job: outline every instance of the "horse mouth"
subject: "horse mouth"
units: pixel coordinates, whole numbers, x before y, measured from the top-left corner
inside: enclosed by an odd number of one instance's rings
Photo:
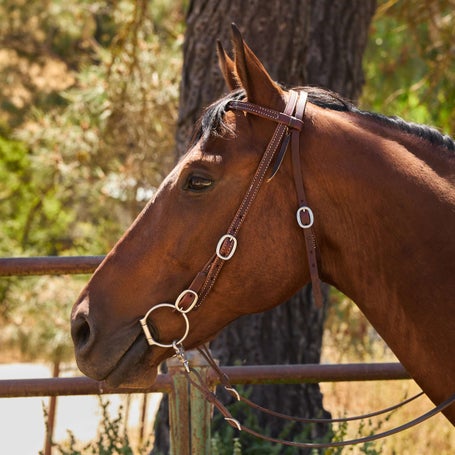
[[[157,346],[150,347],[141,331],[131,334],[130,343],[119,343],[119,340],[112,339],[107,344],[103,343],[103,345],[108,347],[107,352],[98,342],[87,352],[79,352],[76,348],[76,358],[79,369],[86,375],[98,381],[103,381],[108,386],[114,388],[126,388],[145,389],[151,387],[155,382],[158,371],[159,364],[167,357],[164,353],[168,351]]]
[[[143,338],[141,333],[119,359],[112,369],[103,380],[108,386],[116,388],[120,387],[131,388],[147,388],[153,385],[156,379],[159,364],[153,361],[154,353],[154,349],[151,349]]]

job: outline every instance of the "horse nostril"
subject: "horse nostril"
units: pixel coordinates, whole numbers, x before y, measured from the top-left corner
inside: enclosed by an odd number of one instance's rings
[[[80,352],[83,348],[87,349],[91,336],[91,329],[89,324],[87,320],[83,315],[79,315],[72,322],[71,332],[76,351]]]

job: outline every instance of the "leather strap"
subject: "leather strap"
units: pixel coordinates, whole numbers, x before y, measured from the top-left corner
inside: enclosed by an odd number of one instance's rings
[[[307,201],[304,188],[300,155],[300,132],[296,130],[292,130],[291,146],[294,180],[297,193],[299,208],[297,212],[297,216],[300,220],[299,225],[303,229],[310,275],[312,284],[313,295],[316,305],[321,309],[323,305],[323,298],[322,294],[318,268],[317,257],[316,240],[313,231],[311,227],[313,223],[313,216],[312,211],[309,207]],[[297,104],[295,116],[302,119],[306,105],[308,93],[304,92],[300,92],[299,102]]]
[[[262,107],[248,102],[235,101],[229,102],[229,109],[244,111],[277,122],[278,124],[268,145],[260,161],[252,180],[232,221],[218,248],[218,254],[214,254],[195,278],[188,288],[190,291],[194,291],[198,296],[197,308],[202,303],[212,288],[222,268],[227,260],[224,258],[230,258],[236,246],[238,232],[264,180],[277,149],[282,141],[289,128],[296,128],[299,132],[303,125],[302,120],[292,116],[299,96],[298,92],[290,91],[289,98],[283,113]],[[180,300],[179,308],[185,308],[190,306],[193,300],[192,295],[188,294]]]
[[[231,109],[244,111],[263,118],[288,126],[290,128],[300,131],[303,126],[302,116],[296,115],[297,116],[292,116],[293,111],[291,112],[285,110],[283,113],[247,102],[239,101],[232,101],[228,104]],[[299,95],[294,90],[289,91],[290,97],[294,94]]]
[[[248,212],[259,191],[274,155],[281,142],[286,131],[286,123],[279,122],[259,164],[248,189],[227,231],[227,241],[223,242],[221,249],[221,253],[225,257],[229,254],[233,245],[232,238],[236,238],[240,228],[245,219]],[[226,261],[217,256],[209,270],[207,285],[202,289],[203,295],[200,296],[200,303],[210,291],[222,267]],[[297,97],[293,92],[289,99],[284,112],[281,116],[286,115],[288,118],[294,110]],[[247,107],[253,110],[261,107],[248,103],[243,103],[243,108]],[[261,116],[266,116],[269,110],[262,108],[257,111],[261,111]],[[237,109],[230,104],[229,108]]]
[[[215,394],[209,388],[207,384],[198,373],[191,369],[185,371],[188,380],[194,387],[198,389],[209,402],[214,405],[232,427],[261,439],[271,442],[299,448],[311,448],[315,449],[322,448],[340,447],[369,442],[387,437],[405,430],[421,423],[437,414],[447,408],[455,402],[455,393],[441,403],[422,415],[400,426],[379,433],[373,434],[363,437],[347,440],[328,442],[301,442],[291,441],[270,437],[257,432],[241,424],[220,401]],[[333,419],[322,419],[300,418],[288,416],[262,407],[243,397],[237,392],[231,384],[229,378],[221,369],[213,358],[208,348],[204,345],[198,349],[215,372],[224,388],[236,399],[245,403],[249,406],[262,412],[290,421],[305,423],[337,423],[368,419],[372,417],[389,413],[407,404],[423,395],[423,391],[398,404],[376,412],[352,417]],[[194,373],[198,381],[193,380],[191,376]]]
[[[366,419],[389,413],[417,399],[424,395],[422,391],[407,399],[399,403],[381,410],[361,415],[338,418],[331,419],[327,418],[304,418],[295,416],[291,416],[265,408],[240,395],[232,385],[228,376],[220,367],[213,357],[207,345],[203,345],[197,348],[197,349],[205,359],[216,374],[220,383],[230,394],[234,398],[245,403],[250,407],[259,411],[288,421],[304,423],[342,423]]]
[[[314,216],[312,211],[308,206],[304,188],[300,155],[300,133],[303,126],[303,118],[308,96],[307,92],[303,91],[297,92],[292,89],[289,93],[289,100],[283,114],[248,102],[234,101],[229,104],[230,108],[244,111],[280,123],[276,130],[277,131],[281,125],[285,125],[292,130],[291,135],[291,148],[294,180],[298,199],[298,205],[297,218],[300,219],[299,225],[303,229],[310,275],[314,300],[316,305],[321,309],[323,305],[323,298],[321,288],[321,282],[318,269],[316,240],[312,227]],[[285,137],[283,141],[283,146],[269,180],[275,175],[284,157],[287,147],[287,138]],[[295,112],[293,117],[292,115],[295,105]]]
[[[323,302],[318,269],[316,243],[314,234],[311,228],[314,220],[313,213],[307,204],[304,189],[300,157],[300,132],[304,125],[303,119],[307,98],[307,93],[303,91],[298,92],[291,89],[284,111],[280,112],[247,102],[234,100],[229,103],[228,108],[252,114],[278,123],[257,168],[252,180],[232,221],[226,233],[220,239],[216,251],[188,287],[178,298],[178,310],[185,313],[201,305],[213,287],[225,263],[232,258],[237,246],[237,235],[260,188],[271,165],[273,158],[277,155],[269,181],[273,178],[281,164],[289,142],[289,135],[291,135],[292,158],[294,178],[298,199],[297,221],[304,231],[306,251],[312,285],[314,300],[318,307],[322,307]],[[281,148],[278,154],[276,153],[281,143]]]

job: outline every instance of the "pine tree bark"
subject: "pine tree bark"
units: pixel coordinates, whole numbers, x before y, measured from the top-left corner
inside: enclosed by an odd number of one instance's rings
[[[273,78],[288,87],[303,85],[315,85],[331,89],[350,99],[358,98],[364,81],[361,63],[368,36],[368,29],[376,7],[376,0],[270,0],[266,2],[262,0],[192,0],[189,6],[184,47],[184,63],[181,87],[176,152],[178,158],[187,150],[193,127],[203,108],[227,91],[217,65],[215,43],[218,38],[229,50],[231,22],[236,22],[249,45],[261,60]],[[287,302],[266,313],[243,317],[224,329],[210,347],[222,365],[239,364],[319,363],[320,358],[325,310],[316,308],[312,303],[311,286],[307,286]],[[310,416],[329,416],[328,412],[324,410],[319,385],[301,385],[291,386],[256,386],[249,397],[262,405],[291,415]],[[166,404],[163,400],[156,429],[155,453],[169,453],[166,423]],[[275,436],[283,430],[282,422],[258,415],[259,424]],[[310,438],[323,436],[328,428],[322,425],[309,429]],[[286,435],[290,439],[302,429],[294,428]],[[311,453],[297,450],[291,453]],[[324,290],[326,297],[328,293],[327,286]]]

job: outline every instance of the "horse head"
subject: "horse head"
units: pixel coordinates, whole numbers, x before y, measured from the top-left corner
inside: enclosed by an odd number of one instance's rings
[[[234,27],[233,42],[235,57],[233,61],[218,44],[220,67],[231,93],[209,107],[201,117],[190,148],[163,182],[151,200],[94,273],[72,309],[72,333],[78,365],[82,372],[97,380],[106,380],[109,384],[141,387],[153,384],[159,363],[174,354],[173,344],[180,343],[187,349],[195,347],[211,339],[228,323],[244,314],[266,310],[284,301],[309,279],[309,269],[305,259],[305,245],[300,229],[295,220],[296,197],[290,160],[285,157],[283,164],[272,179],[268,168],[263,183],[254,190],[254,202],[248,199],[248,216],[239,215],[238,221],[242,226],[234,236],[226,232],[244,196],[249,190],[260,162],[277,126],[275,121],[231,107],[237,102],[249,102],[273,112],[283,112],[290,94],[273,81],[261,63]],[[222,273],[215,269],[214,263],[223,265]]]

